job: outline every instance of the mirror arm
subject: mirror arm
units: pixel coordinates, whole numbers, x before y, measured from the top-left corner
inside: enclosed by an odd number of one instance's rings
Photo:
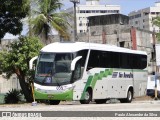
[[[72,72],[75,68],[75,65],[78,60],[82,58],[82,56],[79,56],[74,59],[73,60],[71,64],[71,70]]]

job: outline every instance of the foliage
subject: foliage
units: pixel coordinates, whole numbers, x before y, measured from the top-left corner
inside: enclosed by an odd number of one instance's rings
[[[21,19],[25,18],[28,13],[29,8],[28,4],[28,0],[1,0],[0,5],[0,39],[4,37],[5,33],[10,33],[14,35],[20,34],[20,33],[22,30],[22,25],[23,27],[21,20]]]
[[[153,24],[159,27],[160,27],[160,17],[157,17],[153,19]],[[156,33],[156,35],[158,39],[159,42],[160,40],[160,33]]]
[[[18,103],[20,100],[21,102],[21,97],[22,95],[19,90],[13,89],[7,93],[4,98],[5,103],[7,104],[11,104]]]
[[[2,65],[1,65],[3,72],[5,72],[7,74],[7,78],[8,78],[13,74],[15,73],[17,69],[24,72],[25,76],[26,75],[29,69],[29,62],[31,58],[38,55],[39,51],[42,47],[42,45],[39,41],[39,39],[35,38],[25,37],[21,36],[18,41],[15,41],[9,45],[8,44],[8,49],[10,50],[6,51],[6,50],[0,53],[1,54],[0,61],[2,61]]]
[[[63,12],[57,12],[57,10],[58,10],[62,7],[62,3],[60,3],[60,0],[38,0],[38,4],[39,6],[34,8],[33,10],[35,17],[32,19],[33,31],[35,34],[36,35],[42,35],[47,41],[48,39],[48,35],[52,33],[51,32],[53,28],[59,32],[60,36],[61,36],[66,39],[70,38],[67,32],[67,28],[71,25],[65,20],[71,16],[67,13]]]
[[[25,97],[29,102],[31,99],[27,97],[31,96],[31,90],[29,86],[29,80],[26,78],[30,78],[31,72],[30,70],[29,72],[29,62],[31,58],[38,55],[39,51],[42,47],[42,45],[37,38],[25,37],[21,36],[18,41],[15,41],[8,46],[8,50],[7,50],[0,52],[0,56],[1,68],[4,73],[6,73],[6,77],[9,78],[12,74],[16,74],[19,80],[20,84],[21,87]]]

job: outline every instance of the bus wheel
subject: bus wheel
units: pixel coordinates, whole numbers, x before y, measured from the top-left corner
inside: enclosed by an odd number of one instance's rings
[[[127,98],[123,99],[120,99],[120,102],[123,103],[131,103],[133,98],[133,93],[130,89],[127,94]]]
[[[88,90],[86,91],[84,97],[85,95],[84,100],[80,100],[80,103],[83,104],[89,104],[92,99],[92,93],[90,89],[86,89]]]
[[[102,104],[106,103],[107,100],[105,99],[101,99],[99,100],[95,100],[96,104]]]
[[[133,98],[133,93],[130,89],[127,94],[127,98],[126,101],[127,103],[131,103]]]
[[[50,105],[58,105],[60,102],[60,100],[50,100]]]

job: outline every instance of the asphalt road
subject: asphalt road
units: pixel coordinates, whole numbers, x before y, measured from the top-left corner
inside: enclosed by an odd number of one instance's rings
[[[20,119],[27,120],[45,120],[43,119],[50,120],[54,120],[52,119],[59,120],[70,120],[74,119],[79,120],[159,120],[160,118],[160,112],[156,112],[160,110],[160,101],[149,100],[147,101],[134,101],[131,103],[125,103],[123,104],[112,101],[112,103],[100,104],[90,103],[92,104],[83,105],[78,102],[61,102],[60,105],[56,105],[56,106],[40,103],[33,107],[31,103],[26,104],[10,105],[0,105],[0,110],[4,117],[1,117],[0,119],[7,120],[22,120]],[[3,115],[6,115],[5,111],[13,112],[11,113],[13,117],[7,117]],[[47,115],[52,117],[46,117],[38,118],[42,116],[47,116]],[[39,116],[34,118],[33,116],[37,116],[35,115]],[[22,116],[24,117],[22,119],[21,115]],[[68,117],[68,116],[72,116],[73,117]],[[27,117],[29,116],[30,118]]]

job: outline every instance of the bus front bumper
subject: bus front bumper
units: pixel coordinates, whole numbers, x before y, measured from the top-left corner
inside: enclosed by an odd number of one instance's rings
[[[68,90],[63,92],[55,93],[48,93],[42,92],[35,90],[34,89],[34,93],[35,99],[40,100],[69,100],[67,101],[73,100],[73,90]]]

